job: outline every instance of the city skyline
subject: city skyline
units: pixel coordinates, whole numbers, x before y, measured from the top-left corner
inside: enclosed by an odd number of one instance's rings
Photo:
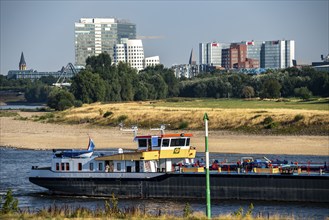
[[[199,43],[215,41],[224,42],[236,42],[248,40],[274,40],[293,39],[296,43],[296,57],[298,64],[309,64],[313,61],[320,61],[320,54],[327,55],[329,51],[328,15],[329,7],[328,1],[211,1],[104,1],[6,1],[1,1],[1,74],[7,75],[8,70],[18,69],[18,64],[21,52],[24,52],[27,69],[35,69],[39,71],[56,71],[70,62],[74,63],[75,59],[74,42],[74,23],[83,17],[95,17],[106,18],[115,17],[121,19],[126,19],[136,24],[137,38],[142,39],[146,56],[160,55],[161,63],[168,67],[174,64],[181,64],[188,63],[189,54],[192,48],[198,53]]]

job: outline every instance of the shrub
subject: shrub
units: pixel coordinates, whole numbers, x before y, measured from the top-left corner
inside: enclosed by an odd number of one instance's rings
[[[273,122],[264,126],[266,129],[270,129],[275,128],[279,126],[279,123],[277,122]]]
[[[192,211],[191,207],[189,203],[186,203],[183,211],[183,217],[185,218],[189,217],[192,213]]]
[[[56,110],[62,111],[69,108],[73,106],[75,100],[73,94],[63,89],[55,88],[49,93],[47,105],[51,108],[53,108]]]
[[[74,103],[74,107],[81,107],[83,105],[82,101],[78,100],[75,100]]]
[[[120,115],[117,120],[120,122],[122,122],[126,120],[127,118],[128,120],[128,116],[126,115]]]
[[[189,126],[188,122],[184,121],[180,122],[180,123],[178,127],[178,129],[184,129],[188,128],[188,124]]]
[[[1,213],[6,214],[19,211],[18,210],[18,199],[14,198],[12,194],[12,190],[10,189],[9,189],[6,194],[4,204],[0,203],[1,207]]]
[[[270,116],[269,116],[265,118],[263,122],[263,124],[267,125],[268,124],[272,123],[274,121],[272,117]]]
[[[297,122],[304,119],[304,116],[300,114],[299,114],[295,115],[295,116],[293,121],[296,122]]]
[[[108,111],[104,113],[103,117],[106,118],[109,116],[110,116],[114,113],[110,111]]]
[[[302,87],[300,88],[296,88],[294,89],[294,93],[296,97],[299,97],[303,99],[308,99],[312,96],[312,92],[310,91],[309,90],[307,87]]]

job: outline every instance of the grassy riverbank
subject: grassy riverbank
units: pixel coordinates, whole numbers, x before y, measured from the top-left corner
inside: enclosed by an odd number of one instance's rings
[[[68,219],[66,218],[75,219],[143,219],[147,220],[152,219],[189,220],[202,220],[207,218],[204,212],[194,212],[188,202],[186,203],[183,209],[180,213],[173,214],[164,207],[152,212],[138,205],[129,207],[119,208],[119,200],[114,195],[108,200],[106,200],[103,207],[98,207],[94,209],[83,207],[71,207],[67,205],[56,205],[56,204],[36,210],[28,209],[19,209],[18,207],[19,201],[13,197],[12,191],[8,190],[5,197],[0,203],[0,218],[3,219]],[[212,219],[216,220],[235,219],[247,219],[251,220],[256,219],[262,220],[263,219],[295,219],[292,217],[286,217],[277,215],[273,216],[260,213],[256,214],[253,213],[254,207],[252,203],[251,203],[246,211],[241,207],[237,210],[229,214],[224,215],[212,216]]]
[[[229,100],[223,99],[180,99],[176,98],[161,101],[143,102],[111,103],[107,104],[95,103],[57,113],[50,113],[33,119],[45,122],[56,122],[72,124],[88,124],[104,126],[116,126],[121,122],[129,127],[133,125],[143,128],[159,127],[160,124],[168,124],[167,129],[187,129],[198,130],[203,129],[203,113],[207,112],[210,120],[209,129],[236,131],[247,133],[262,134],[316,135],[329,135],[329,99],[318,99],[310,101],[305,101],[292,99],[278,100],[249,100],[233,99]]]

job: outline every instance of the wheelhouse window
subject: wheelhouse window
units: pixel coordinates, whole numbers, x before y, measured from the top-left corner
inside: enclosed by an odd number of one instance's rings
[[[186,138],[186,146],[190,146],[190,138]]]
[[[162,146],[164,147],[168,147],[170,142],[170,139],[163,139],[162,142]]]
[[[178,139],[171,139],[171,143],[170,146],[174,147],[181,146],[185,146],[185,138],[182,138]]]
[[[90,171],[93,171],[94,169],[94,163],[90,163],[89,166]]]
[[[82,171],[82,163],[78,163],[78,170],[81,171]]]
[[[61,163],[61,170],[64,171],[65,169],[65,163]]]
[[[141,149],[141,147],[145,147],[146,149],[147,145],[147,139],[138,139],[138,145]]]
[[[59,163],[56,163],[56,170],[59,171]]]
[[[66,170],[69,171],[70,169],[69,163],[66,163]]]
[[[117,163],[117,171],[121,171],[121,163]]]

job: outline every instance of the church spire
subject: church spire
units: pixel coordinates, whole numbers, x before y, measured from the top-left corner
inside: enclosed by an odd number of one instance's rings
[[[26,62],[25,61],[23,52],[22,51],[20,60],[19,65],[19,70],[26,70]]]

